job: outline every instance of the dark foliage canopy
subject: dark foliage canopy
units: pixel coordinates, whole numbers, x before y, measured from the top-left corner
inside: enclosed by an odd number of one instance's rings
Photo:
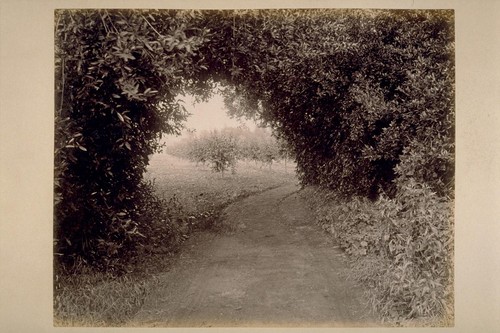
[[[176,11],[170,10],[60,10],[55,12],[55,96],[56,100],[55,185],[56,252],[66,255],[77,254],[95,261],[104,254],[131,251],[142,239],[140,220],[143,203],[149,196],[142,183],[142,176],[148,163],[148,156],[158,149],[158,138],[164,133],[178,133],[187,114],[176,96],[182,93],[191,93],[206,99],[216,86],[221,86],[232,115],[258,118],[268,123],[291,146],[302,183],[328,187],[347,197],[356,195],[373,197],[382,191],[393,193],[405,180],[425,183],[442,196],[452,195],[454,155],[454,33],[453,11],[317,10]]]

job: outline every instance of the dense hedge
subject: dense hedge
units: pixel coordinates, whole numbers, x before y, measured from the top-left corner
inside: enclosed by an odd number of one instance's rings
[[[324,10],[200,11],[118,10],[59,10],[55,16],[56,63],[55,224],[56,251],[66,258],[76,254],[96,262],[106,254],[131,250],[142,238],[138,231],[140,227],[142,175],[161,133],[176,133],[186,115],[175,96],[188,92],[206,98],[215,85],[221,85],[228,105],[233,113],[263,119],[288,141],[296,158],[298,171],[303,184],[316,184],[333,189],[345,197],[356,195],[375,197],[382,191],[395,196],[399,185],[409,181],[426,184],[441,196],[452,195],[454,148],[454,40],[453,11]]]
[[[141,181],[148,162],[148,156],[158,149],[158,139],[162,133],[176,133],[187,114],[175,97],[189,87],[188,79],[196,73],[197,66],[193,59],[193,52],[206,40],[197,28],[187,26],[183,13],[169,12],[161,13],[154,11],[146,12],[91,10],[59,10],[55,14],[56,65],[55,80],[56,115],[55,156],[55,225],[56,251],[65,261],[80,257],[91,263],[98,263],[112,255],[126,256],[144,237],[138,232],[145,207],[141,202],[150,196],[150,190]],[[194,28],[198,36],[188,36]],[[166,34],[160,37],[159,30]]]
[[[380,189],[391,192],[395,189],[393,182],[396,177],[413,177],[428,184],[441,194],[450,194],[453,182],[454,128],[454,47],[453,14],[449,11],[403,11],[305,10],[301,11],[282,11],[238,12],[230,17],[220,12],[208,14],[206,25],[219,32],[203,52],[211,66],[209,70],[219,75],[229,67],[231,76],[228,80],[232,87],[226,90],[227,99],[235,114],[255,114],[265,119],[293,145],[302,181],[328,187],[346,195],[376,196]],[[219,55],[229,53],[229,60]]]

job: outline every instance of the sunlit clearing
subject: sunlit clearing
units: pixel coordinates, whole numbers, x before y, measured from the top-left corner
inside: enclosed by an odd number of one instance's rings
[[[195,103],[195,97],[191,95],[179,96],[180,100],[184,101],[184,105],[187,111],[191,114],[185,123],[185,126],[180,136],[172,135],[165,136],[162,141],[169,143],[175,142],[193,132],[198,134],[204,131],[217,130],[229,128],[245,127],[253,131],[257,126],[255,122],[251,120],[231,118],[227,115],[227,109],[224,104],[223,97],[219,94],[214,94],[212,98],[205,102],[199,102]]]

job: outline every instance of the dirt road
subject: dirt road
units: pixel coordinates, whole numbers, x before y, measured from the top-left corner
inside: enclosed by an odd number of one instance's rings
[[[152,293],[130,324],[132,326],[152,326],[161,327],[182,326],[199,327],[222,326],[242,327],[297,326],[370,326],[371,319],[365,309],[366,303],[362,298],[362,291],[346,278],[347,265],[341,251],[336,248],[329,236],[324,233],[312,222],[310,213],[296,192],[298,187],[292,185],[280,187],[245,199],[227,208],[225,220],[226,232],[202,232],[194,235],[187,242],[177,261],[161,277],[160,287]]]

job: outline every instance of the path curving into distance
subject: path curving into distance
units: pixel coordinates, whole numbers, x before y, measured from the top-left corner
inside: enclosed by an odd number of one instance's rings
[[[127,326],[172,327],[270,327],[274,326],[297,327],[338,327],[373,326],[374,321],[369,315],[361,288],[347,278],[348,265],[343,254],[335,245],[331,237],[314,224],[311,212],[297,193],[298,188],[294,185],[287,185],[246,198],[231,205],[225,211],[225,231],[216,233],[208,231],[196,233],[184,244],[184,248],[166,273],[160,274],[160,286],[151,293],[142,308]]]

